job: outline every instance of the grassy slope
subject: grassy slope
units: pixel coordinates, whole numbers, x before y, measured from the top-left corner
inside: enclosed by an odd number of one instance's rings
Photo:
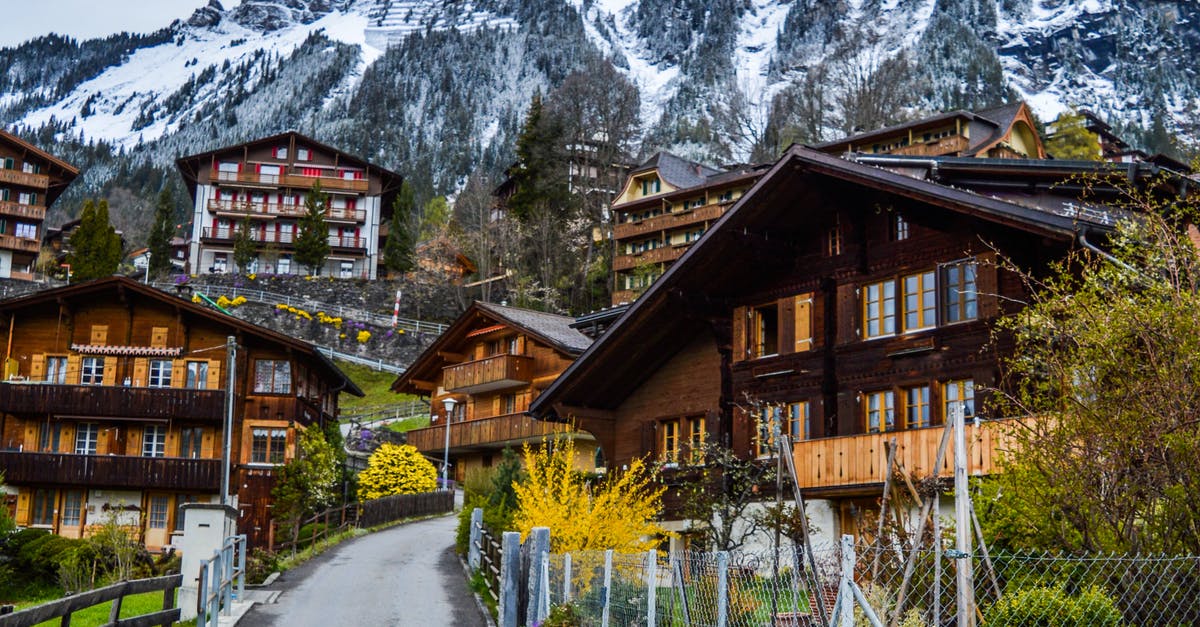
[[[397,377],[393,374],[375,370],[370,367],[341,361],[336,364],[367,394],[363,399],[346,394],[340,395],[339,404],[343,415],[374,413],[384,413],[401,403],[416,399],[417,397],[405,394],[398,394],[391,392],[390,387]],[[389,425],[390,430],[404,431],[429,425],[429,420],[427,416],[405,420]]]

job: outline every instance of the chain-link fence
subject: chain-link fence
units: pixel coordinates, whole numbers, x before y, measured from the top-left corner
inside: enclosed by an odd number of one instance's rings
[[[854,581],[880,624],[901,627],[944,627],[958,624],[958,599],[971,603],[966,613],[974,625],[1037,626],[1046,625],[1123,626],[1200,624],[1200,557],[1095,555],[1075,556],[1040,553],[975,555],[959,558],[952,550],[920,549],[914,552],[863,544],[855,548]],[[836,613],[840,604],[853,608],[855,626],[873,625],[858,601],[841,587],[842,549],[831,547],[814,549],[815,574],[802,550],[789,546],[775,552],[702,552],[621,554],[593,551],[549,555],[545,571],[549,582],[547,607],[572,602],[581,625],[735,627],[844,625]],[[959,569],[970,566],[972,595],[959,596],[957,582]]]

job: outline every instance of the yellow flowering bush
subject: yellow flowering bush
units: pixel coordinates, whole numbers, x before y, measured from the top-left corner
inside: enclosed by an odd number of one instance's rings
[[[317,312],[317,318],[318,322],[331,325],[340,330],[343,320],[341,317],[333,317],[328,315],[324,312]]]
[[[358,476],[358,497],[360,501],[371,500],[397,494],[409,494],[434,491],[437,487],[437,476],[435,467],[411,445],[396,445],[385,442],[369,458],[367,467]]]
[[[256,279],[256,273],[251,273],[247,275],[246,276],[247,279],[252,281]]]
[[[357,333],[356,338],[357,342],[361,344],[365,344],[369,340],[371,336],[370,332],[366,330],[361,330]]]
[[[523,447],[527,479],[513,484],[517,499],[517,509],[512,523],[525,539],[532,527],[543,526],[551,529],[552,552],[613,549],[622,552],[645,551],[657,547],[656,536],[665,532],[655,521],[661,509],[661,496],[666,488],[654,487],[652,470],[639,459],[632,462],[627,471],[613,472],[594,484],[589,484],[583,475],[572,467],[575,454],[574,441],[569,438],[558,438],[551,446]]]
[[[220,307],[226,309],[235,308],[242,305],[248,301],[244,296],[239,296],[233,299],[229,299],[226,295],[220,295],[216,301],[216,304]]]
[[[199,294],[194,294],[191,300],[193,303],[200,304],[203,302]]]

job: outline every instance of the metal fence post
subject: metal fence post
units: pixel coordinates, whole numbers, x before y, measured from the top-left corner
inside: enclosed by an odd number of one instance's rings
[[[604,574],[603,601],[601,623],[601,627],[608,627],[610,615],[611,595],[613,550],[609,549],[605,553]]]
[[[209,563],[205,560],[201,560],[198,582],[198,593],[196,601],[197,605],[197,614],[196,625],[205,625],[208,621],[207,588]]]
[[[211,588],[208,613],[209,627],[219,627],[219,622],[220,606],[222,593],[220,587],[220,581],[223,567],[220,551],[214,551],[212,566],[210,570],[211,582],[210,588]]]
[[[244,581],[246,573],[246,559],[247,537],[244,533],[237,536],[237,541],[239,545],[238,560],[238,589],[237,597],[240,601],[245,599],[244,592]]]
[[[233,552],[234,546],[234,538],[228,538],[222,548],[222,561],[223,569],[221,587],[222,608],[225,616],[232,616],[232,584],[234,565],[235,565]]]
[[[970,510],[971,506],[968,489],[966,444],[963,402],[951,403],[951,414],[954,425],[954,475],[956,522],[956,548],[959,556],[955,559],[956,577],[956,619],[958,627],[971,627],[974,623],[974,592],[972,551]]]
[[[841,567],[841,581],[838,604],[840,609],[840,627],[854,627],[854,614],[853,610],[855,601],[853,589],[853,582],[856,559],[853,535],[846,534],[842,536],[841,543],[842,552]]]
[[[647,558],[647,625],[651,627],[656,626],[656,598],[657,576],[656,570],[657,564],[657,551],[652,549],[647,551],[646,560]]]
[[[502,552],[500,570],[499,621],[499,627],[518,627],[519,598],[518,585],[520,577],[520,533],[509,531],[502,534]]]
[[[530,532],[528,540],[530,546],[528,584],[527,588],[529,601],[526,610],[526,624],[533,625],[539,623],[546,617],[541,614],[541,599],[544,592],[544,588],[550,582],[542,580],[542,571],[541,567],[544,557],[549,554],[550,536],[550,529],[546,527],[533,527]]]
[[[717,601],[717,627],[725,627],[727,624],[728,602],[728,566],[729,564],[728,553],[720,550],[717,554],[717,592],[718,596]]]
[[[475,508],[472,512],[470,523],[470,535],[468,551],[468,564],[472,573],[480,568],[480,540],[482,528],[483,509],[479,508]]]

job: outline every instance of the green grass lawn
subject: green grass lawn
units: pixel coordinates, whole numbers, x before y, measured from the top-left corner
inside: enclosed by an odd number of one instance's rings
[[[362,399],[348,394],[339,395],[339,406],[344,413],[355,413],[379,409],[415,398],[409,395],[396,394],[390,391],[390,386],[398,376],[388,372],[375,370],[370,367],[343,361],[335,361],[336,365],[367,394]]]
[[[162,610],[163,598],[163,591],[154,591],[125,597],[122,603],[120,615],[122,619],[156,612]],[[96,627],[107,624],[112,605],[110,601],[99,604],[73,613],[70,623],[73,627]],[[38,627],[53,627],[61,624],[61,619],[56,618],[39,624]],[[31,600],[28,605],[22,603],[18,609],[24,609],[30,606],[41,604],[54,599]]]

